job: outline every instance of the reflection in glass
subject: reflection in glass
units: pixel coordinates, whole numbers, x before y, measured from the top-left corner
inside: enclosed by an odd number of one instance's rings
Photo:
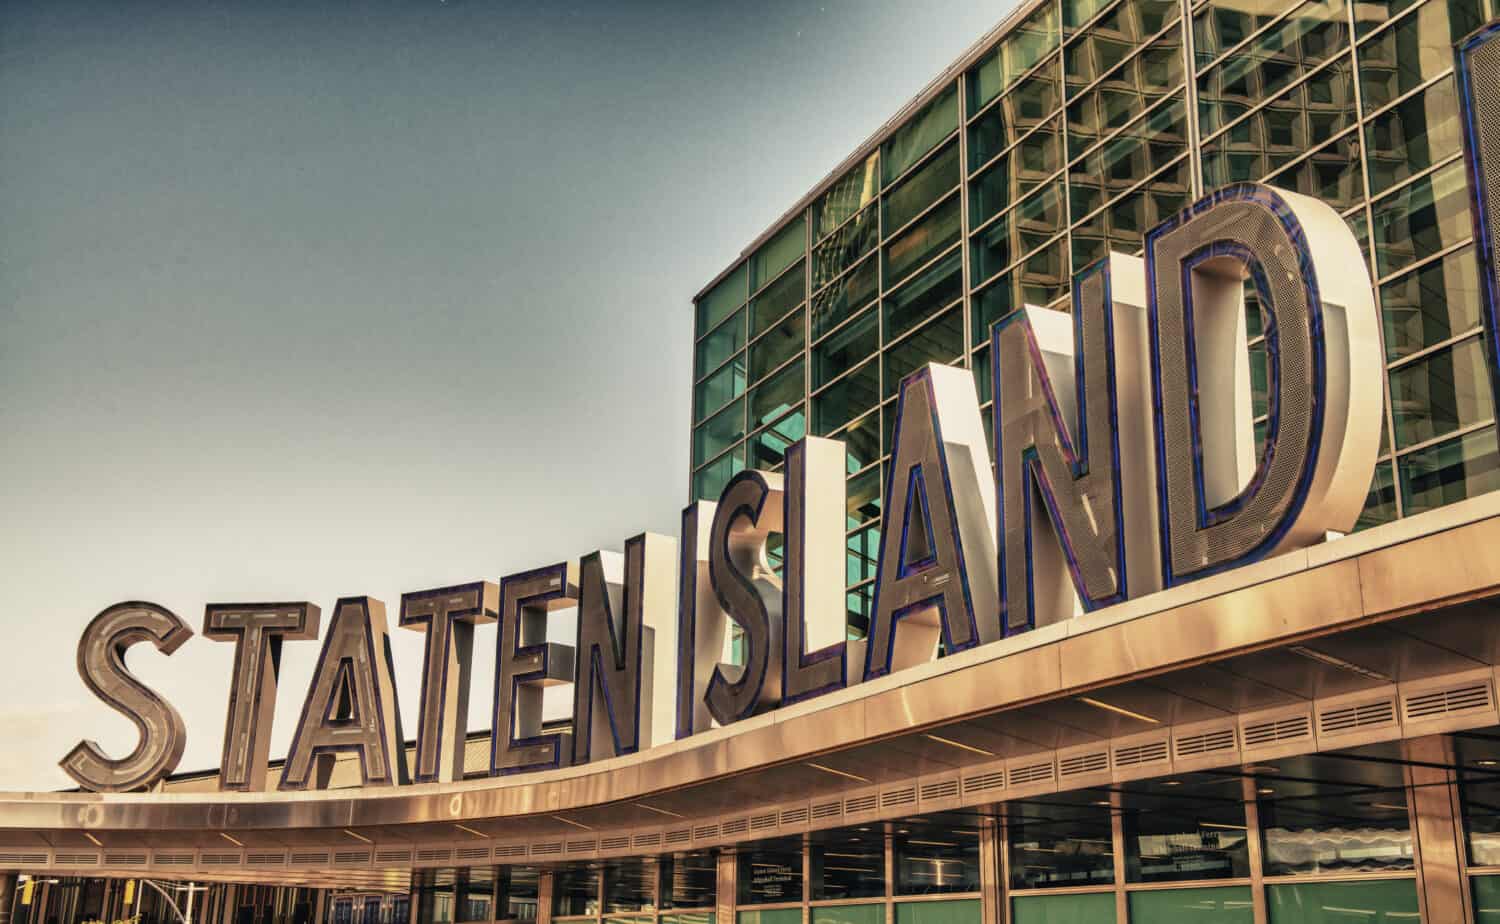
[[[649,911],[655,911],[655,890],[658,871],[655,858],[625,858],[603,861],[604,893],[604,914],[610,914]]]
[[[1003,92],[1038,62],[1058,48],[1060,38],[1055,7],[1046,3],[1005,37],[970,70],[966,81],[968,88],[968,114],[976,113],[987,103]]]
[[[732,476],[744,469],[744,459],[743,446],[726,453],[696,472],[694,476],[694,498],[701,500],[717,501],[724,487]]]
[[[1111,132],[1125,125],[1183,83],[1183,57],[1180,36],[1176,30],[1171,30],[1091,89],[1070,101],[1067,114],[1069,157],[1076,157]]]
[[[1379,293],[1384,329],[1387,360],[1395,360],[1479,327],[1481,323],[1479,277],[1473,249],[1470,245],[1382,286]]]
[[[815,243],[841,225],[850,217],[875,200],[881,185],[879,175],[879,152],[876,151],[834,183],[813,205],[813,238]]]
[[[738,399],[729,406],[715,415],[694,431],[694,465],[701,465],[744,437],[744,399]]]
[[[1395,425],[1394,432],[1397,449],[1428,440],[1468,425],[1489,420],[1494,414],[1491,374],[1480,340],[1476,337],[1427,356],[1390,372],[1390,398]]]
[[[806,261],[800,261],[798,266],[786,272],[750,301],[751,326],[750,335],[752,339],[767,329],[801,301],[804,293]]]
[[[913,164],[956,129],[958,124],[958,109],[957,88],[955,83],[933,99],[888,138],[881,147],[882,179],[888,184],[899,177]]]
[[[806,235],[804,215],[800,213],[755,252],[749,261],[750,273],[750,287],[752,291],[758,289],[776,277],[806,252]]]
[[[675,853],[660,858],[658,865],[660,873],[659,904],[662,909],[701,908],[713,908],[716,898],[718,853],[713,850]]]
[[[799,311],[789,316],[759,339],[753,342],[749,349],[749,377],[752,382],[759,380],[795,355],[801,352],[805,344],[804,324],[805,312]]]
[[[565,916],[598,915],[600,911],[600,869],[593,865],[574,865],[555,869],[553,880],[553,916]]]
[[[748,467],[766,470],[778,470],[784,462],[786,450],[791,444],[804,436],[806,425],[805,416],[800,407],[760,431],[749,442],[750,461]]]
[[[870,310],[812,347],[812,388],[819,388],[876,351],[879,341],[878,312]]]
[[[960,247],[903,284],[898,290],[886,296],[883,302],[884,337],[888,342],[900,336],[960,297],[962,293],[962,255]]]
[[[943,894],[979,891],[979,833],[973,819],[960,816],[935,816],[930,825],[914,821],[896,828],[894,840],[894,857],[896,876],[894,894],[899,895]]]
[[[1061,105],[1060,59],[1055,56],[1026,78],[1002,101],[984,112],[969,128],[969,170],[973,171],[1016,142],[1028,131],[1056,112]],[[1059,139],[1061,132],[1053,132]]]
[[[1127,784],[1124,788],[1123,805],[1127,882],[1151,882],[1248,877],[1249,873],[1248,832],[1238,777],[1203,774],[1193,774],[1176,778]]]
[[[747,285],[747,267],[742,263],[698,301],[696,308],[696,334],[700,336],[721,321],[744,303],[748,294]]]
[[[1380,192],[1460,151],[1461,141],[1457,101],[1453,79],[1448,77],[1374,117],[1366,127],[1366,148],[1372,195]]]
[[[1274,768],[1262,768],[1257,777],[1259,817],[1262,831],[1264,872],[1267,876],[1412,869],[1413,842],[1398,749],[1388,744],[1361,748],[1355,760],[1333,755],[1309,755],[1278,760]]]
[[[887,236],[900,229],[959,183],[959,144],[955,141],[888,192],[882,199],[883,225]]]
[[[1468,187],[1464,172],[1464,164],[1460,161],[1444,167],[1373,203],[1372,227],[1380,276],[1385,276],[1458,243],[1471,236],[1472,228],[1468,207]]]
[[[1108,793],[1094,789],[1006,803],[1010,880],[1010,889],[1058,888],[1109,884],[1115,882],[1111,816]]]
[[[745,314],[741,310],[697,343],[695,366],[696,378],[701,378],[707,373],[716,368],[743,348],[745,341]]]
[[[938,318],[888,348],[883,355],[883,398],[895,397],[903,378],[929,362],[935,362],[947,365],[961,364],[964,346],[962,306],[955,306]]]
[[[839,428],[856,416],[874,407],[879,397],[879,365],[877,360],[871,360],[817,394],[813,397],[812,432],[816,435],[826,435]]]
[[[1116,924],[1115,896],[1112,892],[1057,895],[1020,896],[1012,899],[1011,924]]]
[[[1500,457],[1497,453],[1495,427],[1487,427],[1446,442],[1409,453],[1399,459],[1403,509],[1408,516],[1494,490],[1500,489]]]
[[[1354,532],[1392,521],[1396,518],[1395,487],[1393,468],[1389,461],[1377,464],[1365,504],[1356,523]]]
[[[738,850],[738,903],[742,905],[767,904],[786,902],[801,902],[803,895],[803,875],[801,837],[786,837],[741,845]]]
[[[1254,919],[1250,886],[1222,886],[1210,888],[1184,888],[1135,892],[1128,896],[1129,919],[1133,922],[1159,922],[1174,924],[1250,924]]]
[[[885,867],[884,836],[879,826],[814,832],[809,839],[810,896],[813,901],[877,897],[885,895]],[[878,906],[866,906],[880,910],[883,923],[883,909]]]
[[[879,285],[879,261],[873,255],[837,280],[813,294],[812,300],[813,336],[818,337],[838,326],[844,319],[851,316],[866,305],[877,294]],[[870,240],[873,248],[874,236]]]

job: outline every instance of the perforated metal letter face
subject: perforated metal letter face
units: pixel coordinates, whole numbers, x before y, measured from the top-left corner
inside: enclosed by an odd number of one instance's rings
[[[149,786],[173,771],[182,757],[187,737],[181,715],[158,694],[145,686],[131,674],[124,661],[126,649],[139,642],[148,642],[164,654],[170,655],[192,636],[192,630],[170,611],[149,602],[124,602],[99,613],[85,629],[78,645],[77,666],[81,678],[96,696],[136,725],[141,739],[133,751],[122,759],[107,758],[95,741],[81,741],[59,762],[63,770],[84,789],[100,792],[123,792]]]
[[[574,647],[547,641],[548,620],[554,612],[575,606],[578,596],[576,564],[562,563],[502,578],[500,585],[500,607],[491,749],[491,776],[566,766],[572,755],[571,732],[542,733],[544,691],[547,686],[574,681]]]
[[[348,597],[337,602],[279,784],[281,790],[325,789],[338,751],[354,752],[360,761],[363,785],[394,785],[407,783],[403,733],[396,694],[384,602],[370,597]]]
[[[578,764],[637,751],[652,741],[656,626],[667,626],[672,619],[674,542],[665,536],[645,534],[626,540],[624,555],[601,550],[584,557],[580,564],[577,639],[573,715],[573,763]]]
[[[846,492],[846,452],[842,441],[810,437],[788,446],[786,454],[783,608],[784,615],[783,704],[788,704],[846,686],[846,621],[844,596]]]
[[[1150,307],[1164,583],[1168,586],[1231,568],[1350,529],[1361,510],[1373,472],[1380,430],[1383,362],[1372,286],[1356,238],[1332,208],[1310,198],[1257,185],[1238,185],[1222,189],[1151,231],[1145,240]],[[1253,284],[1262,311],[1269,381],[1269,413],[1263,450],[1257,454],[1251,419],[1244,289]]]
[[[309,602],[287,603],[215,604],[206,606],[203,635],[209,639],[236,643],[225,730],[219,789],[237,791],[264,791],[267,787],[267,767],[271,729],[277,695],[282,640],[316,640],[320,623],[320,609]]]
[[[1474,204],[1471,210],[1480,272],[1487,350],[1491,368],[1491,384],[1496,400],[1500,402],[1500,262],[1496,258],[1495,243],[1500,234],[1500,208],[1496,207],[1495,199],[1500,193],[1500,40],[1500,20],[1479,30],[1461,43],[1457,50],[1457,71],[1461,89],[1461,107],[1464,124],[1464,146]]]
[[[1144,267],[1140,259],[1115,254],[1080,273],[1073,282],[1073,314],[1028,306],[1012,314],[991,329],[996,422],[994,430],[998,510],[1000,595],[1006,635],[1070,618],[1077,608],[1091,610],[1157,589],[1159,578],[1155,509],[1149,490],[1155,484],[1151,445],[1151,409]]]
[[[782,676],[782,588],[767,559],[766,540],[772,532],[782,532],[783,506],[782,475],[747,470],[733,477],[720,495],[710,534],[710,579],[721,608],[743,631],[744,665],[719,664],[714,668],[705,696],[710,714],[722,726],[780,705]]]
[[[476,582],[468,584],[403,594],[399,624],[404,628],[426,632],[421,697],[413,773],[415,783],[462,780],[470,691],[474,625],[495,621],[500,590],[495,582]]]
[[[705,698],[708,685],[723,652],[728,618],[720,606],[709,577],[709,533],[714,520],[716,504],[700,501],[683,509],[679,563],[678,616],[676,648],[675,701],[675,737],[680,739],[710,728],[713,722]]]
[[[994,533],[995,497],[984,433],[971,373],[959,368],[929,364],[903,379],[898,400],[890,478],[885,501],[874,603],[863,674],[866,680],[933,659],[939,638],[950,653],[1000,638]]]

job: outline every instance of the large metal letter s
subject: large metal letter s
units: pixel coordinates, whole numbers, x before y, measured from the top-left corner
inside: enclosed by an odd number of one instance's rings
[[[192,636],[192,630],[170,611],[149,602],[130,602],[114,605],[99,613],[84,630],[76,656],[79,675],[94,694],[134,723],[141,737],[135,749],[123,759],[107,758],[94,740],[81,741],[59,762],[63,770],[84,788],[97,792],[124,792],[149,786],[176,768],[185,748],[186,735],[181,715],[157,693],[148,688],[131,674],[124,660],[127,649],[138,642],[150,642],[162,653],[170,655]]]
[[[1247,183],[1221,189],[1149,232],[1146,238],[1147,284],[1150,304],[1163,581],[1167,587],[1319,541],[1329,532],[1349,531],[1363,506],[1374,468],[1380,430],[1383,362],[1372,284],[1355,236],[1332,208],[1308,197]],[[1269,412],[1263,449],[1257,454],[1251,421],[1244,292],[1247,279],[1254,287],[1264,316]]]
[[[266,790],[271,727],[274,715],[283,640],[316,640],[320,623],[320,609],[309,602],[289,603],[210,604],[206,607],[203,635],[213,640],[235,642],[234,664],[226,720],[219,784],[220,790],[256,792]]]
[[[961,368],[929,364],[905,377],[900,386],[889,480],[885,494],[875,596],[864,669],[866,680],[933,659],[940,636],[946,651],[952,653],[1000,638],[993,524],[995,501],[985,436],[971,373]]]
[[[767,558],[766,543],[769,534],[782,531],[783,507],[782,475],[750,470],[734,475],[721,494],[710,531],[709,566],[711,584],[722,608],[744,633],[744,665],[719,664],[715,667],[705,695],[711,715],[722,726],[780,705],[782,680],[782,587]]]
[[[401,719],[393,679],[393,669],[384,602],[370,597],[349,597],[338,600],[278,785],[281,790],[327,789],[337,751],[351,751],[358,756],[364,786],[384,786],[408,783]]]
[[[1072,314],[1027,306],[991,328],[996,425],[994,431],[1000,550],[1000,594],[1006,635],[1071,618],[1077,602],[1085,612],[1146,593],[1159,587],[1155,510],[1148,487],[1155,484],[1152,454],[1144,265],[1139,258],[1113,254],[1074,278]]]
[[[481,581],[461,585],[403,594],[399,625],[404,628],[426,632],[422,688],[413,773],[413,782],[449,782],[463,780],[471,674],[474,626],[495,621],[498,607],[498,586],[493,582]]]
[[[1495,251],[1497,237],[1500,233],[1500,208],[1496,208],[1493,199],[1500,194],[1500,40],[1500,20],[1482,28],[1460,43],[1457,50],[1457,71],[1461,87],[1461,107],[1464,126],[1464,144],[1473,206],[1471,210],[1481,279],[1481,300],[1486,330],[1485,342],[1491,370],[1491,384],[1496,400],[1500,402],[1500,264]]]

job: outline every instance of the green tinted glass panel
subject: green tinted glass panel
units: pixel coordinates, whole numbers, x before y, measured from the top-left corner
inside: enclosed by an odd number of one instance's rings
[[[1489,427],[1444,443],[1413,452],[1400,458],[1399,469],[1404,510],[1407,516],[1455,502],[1500,488],[1500,456],[1497,452],[1495,429]]]
[[[881,156],[884,181],[889,184],[958,127],[958,102],[956,85],[945,90],[915,115],[882,145]]]
[[[1061,122],[1055,120],[1029,135],[972,181],[970,188],[971,201],[977,211],[970,219],[976,226],[1000,211],[1055,173],[1062,165]]]
[[[1266,900],[1269,924],[1344,924],[1355,921],[1365,924],[1412,924],[1418,920],[1418,903],[1414,879],[1381,881],[1304,883],[1267,885]]]
[[[971,365],[978,399],[981,405],[991,401],[993,394],[992,369],[990,363],[990,352],[987,345],[975,351],[971,359]]]
[[[809,913],[812,924],[884,924],[885,910],[883,903],[837,906],[822,906],[811,908]]]
[[[855,417],[875,407],[879,394],[879,363],[873,359],[813,397],[813,434],[825,435],[841,427]]]
[[[1451,44],[1449,6],[1442,0],[1433,0],[1359,48],[1362,104],[1367,113],[1389,103],[1403,94],[1416,88],[1454,64],[1451,55],[1435,54],[1430,51]]]
[[[1360,144],[1358,133],[1348,133],[1294,165],[1266,178],[1265,182],[1269,185],[1311,196],[1341,211],[1358,204],[1363,200],[1363,182],[1360,169]],[[1364,219],[1362,211],[1354,221]]]
[[[852,527],[880,517],[881,497],[880,466],[874,466],[847,480],[847,525]]]
[[[1055,7],[1048,3],[1009,33],[968,75],[968,113],[973,114],[1005,90],[1038,62],[1057,49],[1060,39]]]
[[[961,236],[961,198],[955,194],[884,247],[884,272],[887,285],[897,282],[950,246],[957,243]]]
[[[845,319],[867,304],[878,293],[879,279],[879,260],[872,256],[840,278],[815,294],[812,299],[813,336],[817,337],[836,327]]]
[[[801,351],[804,345],[804,311],[798,311],[788,317],[750,346],[749,357],[750,381],[755,382]]]
[[[1472,879],[1474,918],[1476,924],[1500,924],[1500,876],[1476,876]]]
[[[880,445],[880,413],[872,412],[853,422],[837,434],[837,438],[845,442],[846,460],[847,471],[851,473],[859,470],[878,460],[881,454]]]
[[[750,288],[756,290],[771,280],[803,255],[805,251],[805,219],[799,215],[758,250],[750,259]]]
[[[745,319],[743,310],[723,323],[698,342],[696,348],[695,367],[699,377],[714,369],[743,348],[745,340]]]
[[[715,916],[713,912],[700,912],[696,913],[679,913],[662,915],[660,919],[661,924],[714,924]]]
[[[1107,135],[1136,118],[1153,104],[1183,85],[1183,56],[1180,37],[1174,30],[1158,40],[1081,96],[1071,101],[1068,107],[1069,157],[1077,156]]]
[[[846,540],[846,584],[851,586],[874,578],[876,574],[879,549],[879,526],[872,526],[849,534]]]
[[[1114,893],[1095,893],[1051,896],[1017,897],[1012,900],[1012,924],[1116,924]]]
[[[1428,49],[1438,48],[1443,44],[1455,43],[1482,25],[1495,9],[1494,0],[1449,0],[1445,5],[1448,13],[1449,33],[1446,37],[1432,36]],[[1422,0],[1361,0],[1354,8],[1357,34],[1364,37]],[[1427,5],[1434,6],[1442,4],[1442,0],[1433,0]]]
[[[879,152],[873,152],[864,161],[838,180],[815,203],[813,209],[813,236],[815,241],[820,240],[874,200],[878,194],[881,183],[879,173]]]
[[[1127,898],[1131,922],[1173,924],[1251,924],[1253,917],[1251,894],[1249,886],[1156,890],[1131,893]]]
[[[802,912],[800,908],[757,911],[737,911],[737,924],[802,924]]]
[[[1056,56],[1020,83],[1001,102],[987,110],[969,127],[969,170],[976,169],[1019,140],[1026,133],[1057,111],[1061,104],[1060,61]]]
[[[701,419],[721,407],[728,401],[743,393],[746,383],[744,366],[742,360],[727,364],[695,387],[695,421]]]
[[[738,449],[724,455],[694,474],[694,496],[701,500],[717,501],[724,487],[733,475],[744,469],[742,450]]]
[[[1365,132],[1367,157],[1372,194],[1380,192],[1460,151],[1461,139],[1454,81],[1449,77],[1378,115],[1368,125]]]
[[[1193,23],[1197,64],[1200,68],[1209,63],[1222,52],[1242,41],[1255,31],[1270,22],[1286,9],[1286,0],[1214,0],[1196,15]]]
[[[694,431],[694,466],[701,465],[744,437],[744,400],[740,399],[716,414]]]
[[[958,298],[962,293],[962,254],[958,249],[904,284],[897,291],[886,297],[883,303],[884,335],[887,341],[895,339]]]
[[[816,291],[840,275],[846,269],[875,247],[879,239],[878,211],[872,207],[860,213],[829,236],[814,250],[812,258],[813,273],[812,288]]]
[[[952,364],[960,362],[964,347],[962,306],[955,307],[885,350],[883,354],[884,370],[884,398],[894,397],[904,377],[929,362]]]
[[[750,422],[752,427],[768,422],[801,402],[805,394],[803,363],[799,360],[791,364],[764,382],[754,387],[750,393]]]
[[[886,195],[883,200],[884,227],[888,235],[905,225],[959,183],[959,145],[955,142],[945,148]]]
[[[980,901],[976,899],[968,900],[934,901],[898,903],[895,907],[895,916],[896,924],[979,924],[982,914]]]
[[[802,301],[805,283],[805,262],[786,272],[753,299],[750,304],[751,338],[757,336],[785,315],[792,308]]]
[[[1062,4],[1064,28],[1071,34],[1072,30],[1086,22],[1108,4],[1111,0],[1063,0]]]
[[[1069,172],[1068,182],[1072,215],[1087,215],[1188,152],[1186,106],[1179,100],[1169,103],[1128,127],[1091,154],[1076,162]]]
[[[1480,340],[1476,337],[1430,355],[1392,371],[1390,375],[1390,398],[1395,424],[1394,434],[1398,450],[1492,418],[1494,413],[1489,369]]]
[[[1468,189],[1463,162],[1456,162],[1429,175],[1374,203],[1372,226],[1379,272],[1383,277],[1460,242],[1471,235],[1472,229],[1468,208]]]
[[[787,415],[753,436],[749,442],[749,468],[774,469],[783,464],[787,447],[805,435],[806,429],[805,414],[799,409]]]
[[[1080,222],[1076,219],[1071,234],[1073,271],[1077,272],[1105,256],[1112,250],[1130,254],[1142,251],[1145,231],[1182,210],[1189,203],[1190,181],[1189,160],[1185,158],[1157,175],[1135,192],[1119,197],[1103,210]]]
[[[1472,245],[1455,252],[1380,287],[1380,301],[1385,333],[1387,359],[1393,361],[1455,336],[1478,328],[1481,322],[1479,276]]]
[[[971,238],[971,283],[977,284],[1009,266],[1017,259],[1041,246],[1062,230],[1063,218],[1062,183],[1053,183],[1032,194],[1014,210],[983,229]]]
[[[697,302],[697,331],[700,336],[706,331],[721,321],[744,303],[748,295],[747,284],[747,271],[745,265],[741,264],[723,280]]]
[[[812,350],[812,384],[814,388],[819,388],[874,353],[878,346],[879,336],[878,313],[872,309],[814,346]]]
[[[1124,0],[1102,16],[1087,29],[1075,35],[1064,49],[1065,75],[1070,89],[1081,87],[1103,76],[1117,66],[1145,40],[1158,33],[1178,17],[1182,6],[1172,0]]]
[[[1391,462],[1384,462],[1377,465],[1365,504],[1356,523],[1355,531],[1390,522],[1396,519],[1395,486],[1393,468]]]

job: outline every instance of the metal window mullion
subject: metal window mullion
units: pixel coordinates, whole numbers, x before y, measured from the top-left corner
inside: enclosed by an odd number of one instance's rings
[[[1375,284],[1377,288],[1382,287],[1390,283],[1399,281],[1409,275],[1427,268],[1434,264],[1439,262],[1470,246],[1474,243],[1474,239],[1470,236],[1400,268],[1382,277],[1377,278]]]
[[[1449,350],[1483,333],[1483,322],[1477,325],[1466,329],[1441,340],[1387,362],[1387,371],[1391,373],[1399,372],[1445,350]]]
[[[1064,160],[1067,168],[1071,168],[1094,154],[1107,144],[1119,140],[1128,132],[1136,128],[1171,102],[1177,102],[1178,88],[1171,88],[1163,93],[1161,97],[1151,102],[1125,124],[1109,131],[1075,157],[1068,157],[1065,148]],[[1147,139],[1142,137],[1137,139],[1143,141]]]
[[[1305,7],[1312,5],[1317,0],[1306,0],[1306,2],[1294,3],[1290,8],[1279,13],[1272,19],[1228,48],[1220,51],[1214,59],[1195,72],[1197,76],[1201,76],[1231,58],[1239,54],[1269,32],[1290,20],[1294,14]],[[1354,4],[1346,1],[1346,14],[1350,12]],[[1353,34],[1351,25],[1350,44],[1353,45]]]
[[[882,300],[889,294],[933,267],[953,253],[954,245],[950,245],[943,250],[915,268],[902,275],[896,283],[886,286],[883,279],[881,292]],[[884,269],[882,264],[881,271],[883,277]],[[961,245],[961,240],[956,244]]]
[[[1184,97],[1189,139],[1189,197],[1193,202],[1202,197],[1205,191],[1202,169],[1202,147],[1197,80],[1195,37],[1193,27],[1193,0],[1180,0],[1181,11],[1182,45],[1185,91]]]
[[[960,188],[961,185],[944,190],[931,202],[910,219],[890,232],[888,237],[880,242],[880,247],[883,248],[932,214],[948,200],[956,190]]]
[[[1372,210],[1377,201],[1381,202],[1407,190],[1421,180],[1426,179],[1452,164],[1463,160],[1463,152],[1460,150],[1438,162],[1411,175],[1404,178],[1396,184],[1378,193],[1372,194],[1371,200]],[[1365,158],[1368,163],[1368,154],[1366,150]]]
[[[1374,109],[1365,116],[1368,121],[1384,115],[1399,106],[1422,94],[1444,80],[1454,77],[1454,69],[1450,66],[1413,88],[1402,93],[1390,101]],[[1356,93],[1357,98],[1362,94]]]
[[[971,222],[969,192],[971,174],[968,168],[968,127],[970,123],[966,121],[959,134],[960,181],[959,186],[960,207],[961,287],[961,312],[963,329],[964,355],[967,356],[971,346],[972,309],[970,279],[970,251],[969,234]],[[961,104],[967,104],[967,91],[968,73],[960,75],[958,83]],[[993,102],[997,103],[1007,95],[1001,92]]]
[[[1334,67],[1345,52],[1352,52],[1352,47],[1335,54],[1274,92],[1271,96],[1261,99],[1245,112],[1224,123],[1203,139],[1202,143],[1206,144],[1216,140],[1233,129],[1267,110],[1270,106]],[[1357,71],[1354,70],[1352,79],[1358,83]],[[1351,56],[1350,65],[1352,71],[1354,66]],[[1356,118],[1360,114],[1356,108]],[[1309,111],[1304,107],[1303,112]]]
[[[1427,450],[1437,445],[1467,436],[1491,426],[1495,424],[1495,418],[1492,417],[1468,424],[1404,447],[1397,448],[1394,432],[1391,436],[1391,445],[1395,457],[1394,461],[1399,464],[1402,459],[1418,452]]]
[[[1029,69],[1000,91],[989,101],[972,114],[965,114],[964,127],[971,126],[983,118],[1010,96],[1019,85],[1035,76],[1055,58],[1058,63],[1060,80],[1062,73],[1062,46],[1060,41],[1058,47],[1052,52],[1047,54]],[[967,96],[963,96],[961,101],[967,107]],[[966,81],[968,74],[966,70],[962,76]],[[966,92],[962,86],[960,92]]]
[[[1267,924],[1268,916],[1266,898],[1263,881],[1263,851],[1257,797],[1257,781],[1253,775],[1241,776],[1241,795],[1245,816],[1247,849],[1250,874],[1253,924]]]
[[[1061,181],[1063,185],[1063,194],[1067,195],[1066,186],[1067,167],[1064,166],[1053,173],[1038,181],[1033,187],[1017,197],[1015,201],[1011,203],[970,231],[970,234],[979,234],[995,224],[1003,217],[1017,210],[1023,204],[1035,197],[1039,197],[1044,189],[1050,184]]]
[[[961,102],[960,107],[959,127],[954,131],[944,136],[893,179],[879,188],[879,195],[882,197],[920,170],[935,158],[935,154],[952,141],[955,135],[962,131],[963,125]],[[882,154],[882,171],[884,159]]]

